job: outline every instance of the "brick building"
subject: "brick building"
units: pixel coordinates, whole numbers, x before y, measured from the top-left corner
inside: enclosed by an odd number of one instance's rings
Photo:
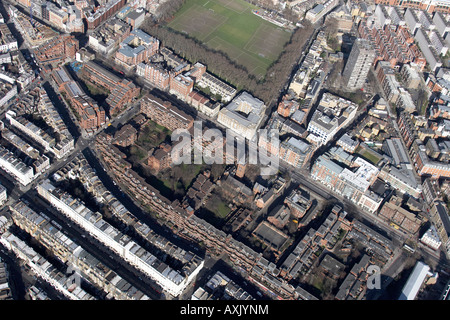
[[[78,114],[78,120],[81,127],[85,129],[97,129],[106,123],[106,114],[104,108],[97,105],[96,101],[94,100],[85,93],[76,81],[74,81],[64,66],[53,71],[52,76],[58,86],[60,92],[64,92],[65,97]]]
[[[165,69],[159,64],[155,64],[151,63],[152,64],[139,63],[136,69],[136,73],[148,81],[153,85],[163,90],[169,90],[170,79],[169,72]]]
[[[434,180],[442,177],[450,178],[450,164],[448,163],[436,161],[431,160],[424,151],[419,151],[414,159],[413,158],[418,175],[423,176],[432,176]]]
[[[426,60],[422,53],[414,41],[414,37],[405,26],[386,25],[383,27],[368,24],[367,21],[361,21],[358,26],[358,31],[361,37],[370,41],[372,44],[376,52],[375,59],[375,63],[380,60],[388,61],[393,68],[396,64],[415,63],[421,71],[423,70],[426,65]]]
[[[422,223],[422,220],[418,218],[415,214],[401,207],[402,200],[396,196],[392,196],[390,200],[384,204],[380,211],[379,216],[386,220],[388,222],[395,228],[399,228],[405,231],[410,234],[416,234],[419,230]]]
[[[188,96],[192,91],[194,86],[194,80],[188,76],[186,76],[182,74],[176,75],[172,72],[170,75],[170,87],[169,92],[176,95],[181,100],[185,101]]]
[[[128,124],[126,124],[119,130],[118,130],[114,136],[114,141],[113,143],[120,146],[125,147],[132,145],[137,139],[137,131],[132,125]]]
[[[81,72],[81,77],[85,80],[103,88],[110,92],[106,100],[106,104],[108,105],[110,114],[113,115],[121,111],[125,105],[129,103],[140,94],[140,88],[135,85],[132,81],[120,78],[92,61],[84,62]]]
[[[82,128],[87,129],[97,129],[106,123],[106,113],[102,106],[98,106],[95,100],[84,94],[75,96],[71,100],[71,102],[77,112],[79,116],[79,123]]]
[[[192,127],[194,120],[191,116],[180,110],[169,102],[160,99],[151,95],[146,95],[141,101],[141,107],[140,111],[153,121],[167,128],[172,131],[176,129],[188,129]]]
[[[73,35],[63,34],[48,41],[33,50],[36,58],[36,61],[42,65],[47,64],[57,65],[64,62],[67,59],[74,59],[77,51],[79,50],[79,42]]]
[[[439,12],[446,13],[450,13],[450,6],[447,2],[435,0],[421,0],[413,1],[391,0],[375,0],[375,4],[381,4],[389,6],[398,6],[402,8],[408,8],[415,9],[424,10],[429,13]]]
[[[152,149],[150,152],[149,157],[147,161],[147,163],[150,167],[152,169],[158,172],[159,171],[163,170],[170,167],[172,165],[171,154],[172,146],[167,144],[163,143],[156,149]]]
[[[277,113],[280,115],[284,117],[288,117],[292,115],[299,107],[299,103],[297,101],[293,100],[290,100],[284,99],[278,104]]]
[[[397,123],[400,130],[400,134],[401,134],[407,148],[409,148],[417,137],[417,133],[414,125],[411,119],[411,115],[410,115],[405,112],[401,112],[397,119]]]
[[[198,91],[194,89],[194,90],[190,92],[186,98],[186,102],[200,112],[212,118],[216,117],[218,113],[220,110],[221,105],[219,102],[215,102],[211,100],[207,97]]]
[[[297,189],[292,191],[285,199],[284,202],[288,207],[290,209],[290,213],[296,218],[302,218],[311,207],[312,201],[310,195],[301,189]]]
[[[117,51],[115,57],[115,61],[119,64],[126,67],[130,68],[142,62],[147,62],[152,55],[156,54],[159,50],[159,40],[151,36],[139,29],[134,29],[130,34],[121,44],[120,42],[120,47]]]
[[[206,72],[206,66],[198,62],[193,65],[192,69],[187,72],[186,75],[187,76],[191,77],[195,82],[200,82],[203,76]]]
[[[111,1],[105,2],[101,5],[90,10],[87,8],[83,11],[85,19],[87,24],[87,28],[90,30],[94,29],[102,23],[112,16],[124,6],[127,0],[109,0]]]
[[[269,222],[279,229],[283,229],[287,224],[289,222],[290,214],[290,210],[286,206],[282,206],[280,205],[275,208],[269,215],[267,219]]]
[[[312,146],[308,143],[293,137],[290,138],[282,142],[279,149],[279,155],[280,159],[293,166],[299,168],[305,165],[311,156],[314,150]]]
[[[135,85],[131,80],[123,79],[114,87],[112,89],[106,100],[105,99],[106,104],[109,108],[110,115],[115,115],[124,109],[124,105],[125,106],[133,101],[133,99],[137,98],[140,93],[140,88]]]

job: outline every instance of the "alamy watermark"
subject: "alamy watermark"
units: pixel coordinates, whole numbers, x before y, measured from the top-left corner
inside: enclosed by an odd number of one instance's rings
[[[171,139],[174,143],[171,152],[172,163],[175,165],[184,164],[247,164],[260,165],[261,175],[272,175],[278,173],[279,163],[279,134],[278,130],[272,129],[258,129],[253,140],[249,140],[237,134],[230,129],[226,129],[225,135],[218,129],[211,129],[203,130],[202,121],[194,121],[193,134],[188,129],[177,129],[172,132]]]
[[[367,279],[367,288],[370,290],[376,289],[377,290],[381,289],[381,271],[379,266],[375,265],[369,265],[367,269],[368,278]]]
[[[72,264],[69,264],[67,269],[66,272],[67,276],[68,274],[67,283],[68,285],[78,287],[80,288],[81,286],[81,278],[78,267]]]

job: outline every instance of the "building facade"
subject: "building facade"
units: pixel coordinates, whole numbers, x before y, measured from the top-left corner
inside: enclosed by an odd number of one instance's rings
[[[372,47],[369,41],[361,38],[355,40],[347,62],[344,68],[343,73],[344,80],[347,88],[352,90],[361,89],[364,85],[369,71],[375,58],[375,52]]]
[[[217,120],[218,122],[246,139],[251,140],[254,138],[263,120],[266,107],[264,102],[252,96],[248,92],[243,92],[236,97],[226,106],[222,108],[219,112]]]
[[[180,110],[169,102],[160,99],[151,95],[146,95],[141,101],[141,107],[140,111],[149,118],[159,124],[167,128],[172,131],[179,129],[188,129],[193,126],[194,120],[191,116]]]

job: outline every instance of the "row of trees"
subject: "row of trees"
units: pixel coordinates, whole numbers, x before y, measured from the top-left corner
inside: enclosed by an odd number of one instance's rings
[[[166,1],[159,5],[154,19],[155,19],[156,22],[160,22],[166,20],[170,18],[181,8],[185,1],[186,0],[168,0],[170,1]]]
[[[261,96],[261,99],[265,101],[270,101],[267,99],[275,96],[283,87],[290,76],[292,71],[300,56],[303,48],[313,31],[313,27],[309,24],[304,23],[304,27],[296,29],[291,36],[290,41],[285,46],[283,51],[277,60],[269,68],[263,83],[259,86],[255,92],[256,95]],[[267,89],[271,90],[266,93]]]
[[[292,34],[290,40],[285,46],[283,51],[280,56],[269,68],[264,79],[258,79],[243,66],[230,59],[224,52],[215,50],[208,47],[196,39],[150,20],[147,20],[145,24],[141,27],[144,31],[159,39],[163,46],[170,48],[177,54],[192,63],[199,62],[205,64],[210,72],[233,85],[239,90],[244,89],[269,104],[272,99],[277,99],[281,90],[289,77],[294,66],[301,54],[301,50],[312,32],[312,25],[306,25],[302,28],[297,28]]]
[[[233,84],[239,87],[244,87],[255,86],[257,81],[255,77],[249,74],[247,69],[231,60],[225,53],[208,48],[202,43],[196,39],[185,34],[168,28],[159,24],[155,24],[150,21],[146,21],[145,25],[141,26],[144,31],[159,39],[163,46],[170,48],[177,54],[188,61],[194,62],[199,61],[208,66],[208,69],[219,77],[227,81],[233,82]]]

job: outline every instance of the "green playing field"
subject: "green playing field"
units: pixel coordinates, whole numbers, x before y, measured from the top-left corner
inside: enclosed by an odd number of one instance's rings
[[[185,33],[201,41],[211,48],[225,52],[231,59],[244,66],[257,77],[264,76],[268,68],[278,57],[282,51],[285,44],[291,38],[289,32],[259,17],[252,12],[256,7],[242,0],[187,0],[181,9],[176,13],[174,18],[167,26],[173,29]]]

